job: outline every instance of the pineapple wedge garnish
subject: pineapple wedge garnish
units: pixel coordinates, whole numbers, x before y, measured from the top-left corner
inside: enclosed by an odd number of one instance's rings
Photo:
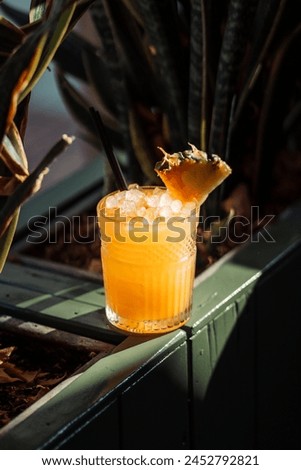
[[[162,180],[172,196],[177,199],[179,199],[183,202],[196,201],[200,205],[207,199],[208,195],[230,175],[231,169],[221,158],[216,155],[209,156],[204,152],[198,149],[193,145],[189,144],[191,149],[180,152],[169,154],[160,148],[164,155],[163,159],[156,164],[155,170]]]

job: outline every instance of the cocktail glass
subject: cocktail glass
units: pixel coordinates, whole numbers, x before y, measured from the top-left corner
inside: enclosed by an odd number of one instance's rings
[[[196,229],[196,205],[192,202],[183,212],[150,218],[145,214],[141,217],[141,211],[125,216],[120,209],[115,209],[106,208],[106,202],[109,197],[118,195],[119,190],[101,199],[97,206],[97,214],[101,237],[101,254],[106,302],[106,314],[110,323],[116,327],[131,333],[164,333],[178,328],[187,322],[190,316],[192,301],[192,294],[195,271],[196,247],[195,239]],[[145,197],[166,191],[166,188],[138,187]]]

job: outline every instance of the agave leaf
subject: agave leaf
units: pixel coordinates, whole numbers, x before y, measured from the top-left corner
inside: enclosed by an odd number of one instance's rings
[[[4,233],[0,237],[0,274],[2,271],[4,266],[13,240],[19,217],[19,214],[20,210],[18,207],[13,214],[11,218],[11,220],[10,224]]]
[[[91,125],[91,121],[90,114],[88,110],[91,105],[87,99],[73,86],[71,84],[61,72],[57,71],[56,76],[60,91],[61,92],[66,103],[72,113],[75,117],[84,127],[88,127]],[[116,118],[109,112],[108,112],[106,107],[100,102],[100,106],[97,106],[100,108],[102,116],[106,126],[114,129],[118,129],[118,122]]]
[[[25,177],[17,174],[10,176],[0,176],[0,196],[2,197],[6,197],[11,195],[16,190],[20,183],[24,181]],[[2,206],[4,200],[2,200]]]
[[[46,13],[47,9],[47,0],[32,0],[30,6],[29,19],[31,23],[32,23],[39,20],[43,18]]]
[[[231,111],[231,106],[238,82],[239,71],[246,45],[247,37],[254,13],[253,2],[258,0],[231,0],[230,3],[227,22],[224,34],[217,74],[217,78],[209,141],[209,153],[216,153],[222,156],[225,155],[228,133],[229,118]]]
[[[30,94],[18,105],[17,110],[17,112],[14,118],[14,122],[17,128],[21,138],[24,141],[26,129],[27,128],[28,116],[28,112],[30,100]]]
[[[240,116],[248,97],[256,82],[264,60],[277,30],[280,21],[287,3],[287,0],[272,0],[268,2],[265,0],[261,0],[258,5],[254,25],[254,31],[252,39],[252,57],[249,66],[246,70],[246,76],[244,82],[244,86],[240,94],[239,98],[233,119],[233,127],[235,127],[239,121]]]
[[[91,125],[91,117],[88,110],[91,105],[68,81],[61,72],[57,71],[56,76],[58,87],[66,105],[70,112],[74,117],[84,128],[88,130],[89,134],[94,136],[91,141],[89,137],[89,142],[93,144],[97,148],[99,148],[99,137],[95,130],[95,126]],[[118,127],[118,121],[110,114],[108,114],[106,109],[101,107],[101,102],[99,108],[109,136],[118,146],[122,146],[122,141],[120,135],[117,131]]]
[[[257,203],[263,203],[271,183],[271,161],[268,157],[271,153],[271,142],[268,140],[268,151],[265,153],[269,132],[269,124],[271,120],[271,113],[274,111],[275,101],[278,105],[278,93],[282,92],[280,84],[280,75],[285,65],[285,60],[289,56],[290,48],[296,44],[296,40],[300,41],[301,33],[301,23],[296,28],[287,35],[285,39],[276,51],[273,60],[265,91],[258,127],[258,134],[253,165],[252,184],[251,190],[253,198]]]
[[[129,115],[130,123],[131,141],[132,139],[133,148],[136,158],[144,174],[148,180],[148,184],[151,184],[157,182],[157,179],[154,170],[154,155],[153,150],[150,146],[150,141],[145,134],[141,121],[135,110],[132,108]]]
[[[112,98],[114,95],[111,82],[110,76],[105,63],[99,54],[95,52],[91,53],[89,52],[83,51],[82,55],[84,64],[89,82],[92,86],[96,92],[101,106],[104,113],[111,116],[111,120],[117,122],[117,116],[118,110],[116,102]],[[115,129],[118,125],[113,125]]]
[[[206,133],[207,119],[206,103],[207,87],[207,29],[206,13],[204,0],[192,0],[191,8],[190,59],[190,68],[189,72],[190,78],[189,89],[188,112],[188,136],[189,142],[193,142],[196,146],[201,148],[206,152],[207,144],[207,131]]]
[[[186,87],[182,79],[184,75],[185,66],[181,57],[182,52],[178,35],[178,31],[174,26],[177,22],[174,6],[174,2],[170,0],[166,0],[159,2],[155,0],[143,0],[135,2],[144,20],[144,27],[149,39],[149,45],[153,52],[153,60],[156,68],[156,72],[160,85],[161,94],[160,98],[163,111],[167,113],[172,134],[172,139],[171,146],[177,148],[183,148],[187,141],[187,110],[185,106],[185,95],[183,91]],[[169,22],[165,21],[168,16]]]
[[[55,54],[53,59],[65,72],[83,80],[87,79],[81,57],[82,51],[86,50],[92,54],[96,52],[96,48],[82,36],[73,31],[68,33],[64,40],[60,45]],[[35,31],[41,22],[45,8],[40,5],[36,5],[39,7],[34,16],[38,18],[33,24],[26,24],[20,31],[22,35],[31,33]],[[5,10],[20,24],[24,24],[26,20],[26,14],[14,8],[6,7]],[[67,30],[70,31],[71,19]],[[1,28],[0,30],[0,40],[1,38]],[[71,20],[74,21],[74,15]],[[7,36],[10,35],[8,31]]]
[[[54,63],[58,65],[60,69],[76,78],[78,78],[84,81],[88,81],[87,75],[83,61],[83,54],[88,55],[95,57],[96,52],[96,48],[92,45],[86,40],[75,32],[70,32],[58,49],[53,59]]]
[[[135,94],[134,98],[139,101],[142,99],[153,106],[157,95],[155,87],[156,77],[148,59],[149,53],[148,47],[144,40],[141,30],[127,8],[120,2],[107,2],[108,7],[107,12],[110,21],[113,26],[112,29],[114,39],[130,89],[131,94]],[[148,83],[149,87],[145,87],[145,83]]]
[[[52,161],[73,142],[74,139],[67,136],[63,135],[61,139],[54,145],[32,173],[22,182],[11,196],[7,198],[0,214],[0,237],[4,234],[12,219],[13,215],[18,208],[20,206],[24,203],[26,199],[40,188],[41,182],[44,175]]]
[[[106,1],[95,4],[91,10],[94,23],[101,40],[102,45],[102,49],[101,53],[103,60],[107,65],[111,79],[111,84],[113,92],[116,96],[116,107],[123,108],[126,101],[127,92],[124,74],[118,53],[116,47],[111,23],[110,22]]]
[[[2,145],[3,145],[0,157],[3,161],[9,170],[14,174],[28,176],[28,165],[26,156],[21,138],[17,128],[13,122],[9,130],[7,135],[4,135]]]
[[[2,90],[2,94],[0,102],[0,142],[1,142],[6,131],[10,126],[14,118],[17,109],[17,105],[20,94],[27,86],[36,68],[42,52],[46,39],[46,35],[33,35],[28,38],[3,65],[0,76],[0,89]]]
[[[118,52],[114,41],[114,37],[112,29],[112,24],[110,23],[108,11],[108,2],[106,1],[95,3],[91,11],[93,20],[97,31],[101,39],[102,47],[102,56],[107,65],[111,78],[111,83],[113,94],[116,98],[116,106],[119,125],[119,131],[124,143],[124,147],[130,157],[132,147],[130,139],[128,110],[129,106],[129,102],[128,91],[124,73]]]
[[[67,33],[68,34],[74,27],[83,14],[84,14],[95,1],[95,0],[80,0],[76,2],[75,9],[74,13],[70,22],[68,26]]]
[[[61,5],[59,9],[56,2],[47,21],[43,26],[47,25],[47,30],[48,34],[47,43],[44,44],[43,52],[42,56],[30,81],[19,97],[19,101],[22,101],[33,88],[39,80],[47,68],[65,35],[67,31],[68,25],[71,19],[75,9],[75,2],[72,2],[72,5],[67,8],[65,4]]]
[[[81,14],[85,11],[92,2],[92,0],[70,0],[63,2],[54,2],[49,5],[49,16],[45,22],[45,26],[48,32],[48,40],[44,48],[42,56],[35,73],[31,81],[26,89],[21,96],[20,101],[28,94],[38,81],[45,71],[51,61],[54,57],[61,43]]]
[[[24,37],[24,34],[21,29],[17,27],[12,23],[6,19],[0,16],[0,48],[1,52],[6,53],[10,53],[20,44]]]
[[[31,23],[38,21],[45,17],[50,10],[56,7],[55,2],[59,6],[59,10],[63,6],[68,8],[76,3],[76,9],[74,17],[70,27],[72,27],[95,0],[72,0],[61,2],[63,1],[43,0],[32,0],[30,6],[29,19]],[[4,12],[6,12],[16,20],[20,24],[25,24],[27,21],[27,15],[15,8],[8,5],[3,5],[2,8]]]
[[[24,24],[28,23],[28,15],[9,5],[5,4],[3,4],[0,8],[4,13],[11,17],[13,21],[17,23],[18,26],[26,25]]]
[[[132,16],[142,28],[144,23],[144,22],[140,12],[135,3],[135,0],[122,0],[123,4],[127,7],[128,11],[130,12]]]

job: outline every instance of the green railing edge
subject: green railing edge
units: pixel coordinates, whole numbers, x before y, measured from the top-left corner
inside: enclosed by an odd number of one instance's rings
[[[101,359],[86,370],[72,381],[68,380],[57,388],[58,393],[54,394],[50,392],[48,399],[46,394],[42,399],[6,426],[0,430],[0,449],[5,450],[55,448],[56,443],[79,427],[85,422],[118,398],[119,394],[145,374],[166,357],[173,350],[186,342],[186,333],[180,329],[164,335],[138,336],[129,337],[120,345],[115,348],[112,354]]]

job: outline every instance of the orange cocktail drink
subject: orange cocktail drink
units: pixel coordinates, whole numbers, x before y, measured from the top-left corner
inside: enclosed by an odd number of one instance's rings
[[[172,330],[184,324],[189,318],[192,300],[192,292],[195,270],[196,247],[195,242],[196,220],[196,205],[192,202],[184,204],[179,200],[173,199],[165,188],[153,187],[138,187],[125,191],[118,191],[107,196],[100,201],[97,207],[98,220],[101,234],[101,252],[106,300],[106,311],[108,320],[117,327],[127,331],[139,333],[159,333]]]

